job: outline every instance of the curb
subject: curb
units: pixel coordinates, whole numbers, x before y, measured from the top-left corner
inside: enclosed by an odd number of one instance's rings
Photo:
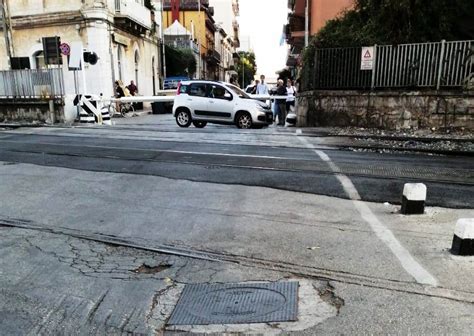
[[[15,128],[13,129],[25,127],[31,128],[36,127],[34,128],[42,127],[51,126],[47,124],[14,124],[4,123],[0,123],[0,128]]]

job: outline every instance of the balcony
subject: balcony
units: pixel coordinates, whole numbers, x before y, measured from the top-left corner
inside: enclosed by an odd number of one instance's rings
[[[198,10],[199,8],[198,2],[199,0],[181,0],[180,3],[180,10]],[[171,0],[163,0],[163,10],[168,11],[172,10],[171,9]],[[200,10],[204,10],[209,7],[209,0],[200,0],[201,3]]]
[[[194,53],[198,54],[199,52],[199,48],[198,44],[191,40],[166,40],[166,36],[165,38],[165,42],[166,44],[175,48],[182,49],[189,49],[193,51]]]
[[[289,29],[292,31],[304,31],[305,29],[305,19],[303,16],[299,16],[294,14],[290,14],[288,17],[289,24]]]
[[[149,10],[145,7],[134,0],[115,0],[115,14],[114,21],[116,25],[120,28],[129,32],[135,35],[139,35],[144,34],[152,28],[151,14]]]
[[[220,64],[221,60],[221,56],[220,53],[213,49],[209,49],[207,53],[207,57],[206,59],[209,64],[215,65]]]

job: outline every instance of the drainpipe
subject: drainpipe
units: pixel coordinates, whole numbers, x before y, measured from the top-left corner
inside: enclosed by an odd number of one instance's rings
[[[309,1],[311,0],[306,0],[305,9],[305,46],[306,48],[309,44]]]

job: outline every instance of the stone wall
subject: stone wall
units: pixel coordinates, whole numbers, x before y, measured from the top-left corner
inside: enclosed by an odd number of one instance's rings
[[[0,123],[4,122],[9,123],[7,122],[46,123],[64,123],[64,105],[62,101],[58,100],[54,102],[54,115],[52,116],[50,112],[50,105],[48,100],[25,100],[19,101],[0,99]]]
[[[474,91],[464,92],[440,92],[432,91],[400,92],[392,91],[388,92],[328,91],[309,91],[298,94],[297,105],[298,126],[302,127],[309,126],[347,126],[370,127],[389,129],[411,128],[452,127],[464,127],[468,129],[474,129]]]

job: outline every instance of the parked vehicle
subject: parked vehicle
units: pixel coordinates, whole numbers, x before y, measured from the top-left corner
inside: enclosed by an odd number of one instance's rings
[[[164,79],[164,85],[163,83],[164,90],[178,89],[177,88],[178,86],[181,81],[186,81],[190,79],[187,77],[180,76],[176,76],[174,77],[168,77]]]
[[[228,124],[234,124],[239,128],[246,128],[266,126],[273,122],[273,115],[271,109],[267,104],[253,99],[239,88],[229,83],[201,80],[192,80],[190,81],[182,81],[178,87],[177,94],[174,101],[173,108],[173,115],[176,119],[177,124],[181,127],[188,127],[192,124],[196,127],[200,128],[205,127],[207,123]]]

